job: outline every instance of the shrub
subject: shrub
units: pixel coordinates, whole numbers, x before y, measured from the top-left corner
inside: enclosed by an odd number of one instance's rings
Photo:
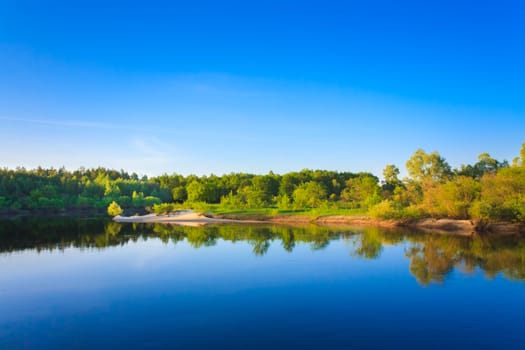
[[[114,202],[111,202],[107,209],[107,211],[109,215],[114,217],[120,215],[123,211],[122,209],[117,202],[113,201]]]

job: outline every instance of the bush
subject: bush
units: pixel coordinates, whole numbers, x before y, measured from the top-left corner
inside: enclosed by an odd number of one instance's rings
[[[117,202],[114,201],[108,206],[107,211],[109,215],[114,217],[120,215],[123,211],[122,209]]]
[[[175,205],[172,203],[156,203],[158,204],[154,204],[152,208],[153,212],[158,215],[162,214],[166,214],[173,211],[175,209]]]
[[[368,213],[371,217],[375,218],[388,219],[392,219],[401,217],[402,213],[400,210],[396,209],[394,203],[389,200],[384,200],[379,203],[370,207]]]

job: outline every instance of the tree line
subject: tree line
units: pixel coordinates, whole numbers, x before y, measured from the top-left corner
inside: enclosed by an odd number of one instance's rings
[[[511,163],[494,159],[487,153],[480,154],[476,163],[453,169],[437,151],[428,153],[421,149],[416,150],[405,165],[409,177],[399,179],[400,169],[391,163],[384,168],[382,180],[367,171],[358,173],[307,169],[281,175],[271,172],[264,175],[237,173],[203,176],[174,174],[149,177],[103,168],[68,171],[64,169],[0,169],[0,210],[7,212],[26,210],[43,210],[59,211],[75,209],[103,211],[111,205],[114,216],[122,211],[129,214],[144,208],[158,213],[168,212],[178,207],[208,208],[241,209],[273,208],[279,211],[294,211],[315,209],[360,211],[376,217],[387,218],[446,217],[461,219],[477,219],[493,221],[525,221],[525,146],[524,142],[520,154]]]

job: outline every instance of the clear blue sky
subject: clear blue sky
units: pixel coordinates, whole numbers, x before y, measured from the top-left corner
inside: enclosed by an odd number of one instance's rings
[[[393,163],[402,168],[415,149],[437,150],[454,166],[475,162],[478,154],[486,151],[499,160],[514,158],[525,140],[525,2],[520,0],[468,1],[149,1],[47,1],[0,0],[0,167],[64,166],[68,168],[103,166],[151,175],[165,173],[200,174],[239,172],[265,173],[271,170],[279,173],[306,168],[348,171],[371,171],[378,176],[385,165]]]

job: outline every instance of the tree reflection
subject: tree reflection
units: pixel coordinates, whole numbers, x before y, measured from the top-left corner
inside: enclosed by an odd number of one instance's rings
[[[214,246],[221,240],[232,242],[242,241],[250,243],[254,255],[262,256],[279,245],[272,242],[279,242],[284,250],[291,252],[299,245],[308,244],[314,250],[323,249],[333,241],[343,238],[353,243],[348,246],[350,255],[355,258],[376,259],[380,257],[386,245],[405,244],[405,256],[410,260],[409,271],[420,284],[443,283],[452,272],[459,269],[468,273],[480,268],[488,279],[500,274],[512,280],[525,280],[525,238],[518,235],[498,236],[492,235],[465,237],[426,234],[401,230],[387,230],[373,227],[356,229],[342,228],[336,229],[318,226],[298,227],[279,226],[215,225],[200,227],[185,227],[163,224],[121,224],[106,220],[58,219],[4,221],[0,221],[0,253],[6,253],[32,249],[39,251],[46,250],[62,250],[69,247],[100,249],[153,238],[160,239],[163,243],[177,244],[183,240],[196,249]]]
[[[374,227],[366,230],[360,235],[356,238],[358,239],[354,241],[355,247],[353,254],[354,256],[363,257],[369,259],[375,259],[379,257],[383,249],[383,242],[380,230]]]

